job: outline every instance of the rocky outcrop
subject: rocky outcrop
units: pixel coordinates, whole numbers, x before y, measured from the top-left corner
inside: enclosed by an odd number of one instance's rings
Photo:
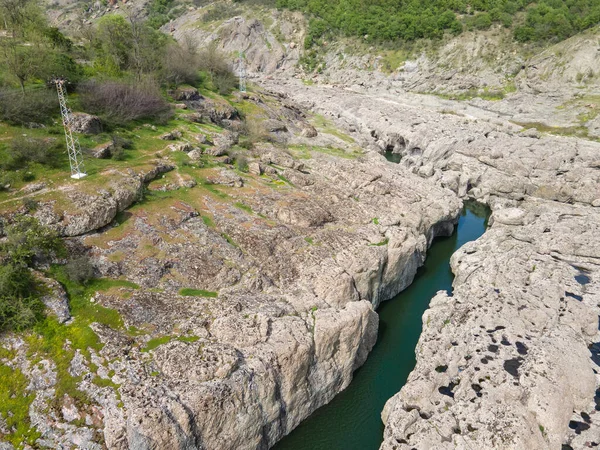
[[[78,112],[72,113],[71,119],[69,124],[72,131],[74,132],[86,134],[97,134],[102,132],[102,125],[100,119],[96,116],[84,113]]]
[[[150,168],[139,172],[122,173],[117,171],[103,174],[111,179],[105,189],[100,189],[93,193],[89,193],[79,189],[72,185],[63,187],[62,192],[69,201],[68,207],[60,206],[53,201],[41,202],[33,215],[39,220],[42,225],[51,227],[62,236],[71,237],[81,235],[108,225],[114,219],[118,212],[123,211],[139,199],[142,194],[144,185],[159,175],[173,169],[174,166],[163,162],[159,162]]]
[[[64,323],[71,318],[68,297],[63,287],[57,281],[45,277],[36,273],[36,277],[43,285],[46,292],[41,299],[45,306],[58,321],[60,323]]]
[[[600,212],[593,208],[558,204],[540,200],[527,200],[517,209],[500,209],[492,216],[493,226],[482,238],[463,247],[452,257],[452,269],[456,276],[452,297],[441,291],[432,301],[429,310],[423,315],[423,332],[417,348],[417,365],[401,392],[388,401],[382,416],[386,425],[384,449],[435,448],[469,448],[475,445],[485,448],[584,448],[600,434],[600,420],[597,416],[598,364],[597,353],[600,288],[600,249],[594,236],[600,234]]]
[[[76,388],[88,398],[83,406],[68,395],[56,400],[52,391],[60,375],[51,363],[44,370],[45,387],[38,390],[29,413],[44,436],[43,445],[56,448],[83,445],[93,449],[100,431],[108,448],[186,448],[235,449],[268,448],[347,386],[377,340],[378,318],[374,308],[410,284],[434,236],[451,233],[462,204],[454,193],[386,161],[374,153],[364,153],[343,134],[331,129],[304,137],[301,130],[312,127],[304,113],[285,98],[252,94],[244,107],[265,104],[263,118],[278,117],[277,133],[284,134],[289,147],[261,142],[245,152],[251,169],[246,173],[218,164],[231,159],[206,159],[211,150],[203,148],[201,175],[191,164],[157,179],[174,166],[166,161],[183,155],[164,150],[160,159],[128,171],[105,171],[100,190],[91,183],[59,187],[67,202],[41,202],[35,215],[70,239],[68,244],[89,255],[98,276],[134,282],[95,293],[89,303],[116,310],[120,320],[90,325],[102,344],[77,352],[65,345],[74,355],[67,370],[78,380]],[[214,148],[241,152],[236,132],[213,134]],[[1,342],[17,354],[16,360],[27,361],[28,342]],[[145,202],[125,211],[140,195],[146,182],[150,191],[171,191],[166,195],[148,195]],[[34,368],[23,362],[23,373],[31,380]],[[191,173],[200,181],[188,184]]]
[[[177,331],[198,338],[188,343],[176,339],[149,352],[150,360],[138,349],[148,337],[126,347],[129,357],[113,364],[127,420],[119,411],[106,410],[105,435],[110,448],[257,448],[271,446],[317,408],[346,387],[376,341],[378,319],[373,308],[410,283],[434,233],[449,233],[461,204],[452,194],[410,174],[399,176],[402,169],[366,155],[365,160],[347,160],[317,155],[305,162],[306,177],[312,172],[313,184],[290,191],[273,191],[242,197],[246,206],[267,221],[259,220],[252,213],[235,211],[235,207],[209,202],[216,226],[227,238],[207,227],[200,217],[194,217],[184,205],[173,205],[181,216],[163,231],[142,215],[130,220],[133,225],[122,240],[112,242],[109,250],[93,249],[101,272],[117,277],[121,272],[144,287],[168,289],[163,295],[143,289],[124,301],[107,295],[99,295],[96,301],[119,310],[128,326],[151,326],[159,336]],[[218,292],[218,298],[184,298],[175,293],[182,283]],[[143,248],[139,243],[142,239],[154,241],[164,257],[138,259],[137,252],[124,252],[128,248]],[[101,355],[108,360],[117,349],[113,336],[102,336],[106,346]],[[171,244],[163,238],[165,231],[171,236],[183,231],[187,237],[185,245]],[[245,179],[245,184],[258,187],[258,177]],[[111,255],[126,253],[116,265]],[[379,217],[378,225],[373,224],[372,217]],[[275,147],[270,151],[286,154]]]
[[[582,139],[523,133],[508,121],[480,122],[474,118],[414,108],[390,97],[324,89],[317,108],[360,133],[373,151],[401,153],[400,165],[457,193],[489,204],[494,211],[491,229],[477,241],[466,245],[452,257],[452,268],[456,276],[452,296],[440,291],[423,317],[423,332],[417,348],[417,364],[403,389],[388,402],[381,417],[386,425],[383,449],[437,448],[561,448],[581,448],[598,441],[597,396],[600,386],[597,352],[600,291],[598,281],[600,250],[593,237],[600,231],[600,216],[596,207],[600,204],[599,144]],[[288,91],[301,100],[304,96]]]

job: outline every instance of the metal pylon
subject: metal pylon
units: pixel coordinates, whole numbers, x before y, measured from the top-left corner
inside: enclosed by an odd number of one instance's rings
[[[240,53],[238,60],[238,65],[239,87],[239,91],[241,92],[245,92],[247,91],[246,82],[246,74],[245,61],[245,57],[243,53]]]
[[[72,132],[71,125],[73,118],[70,109],[68,108],[64,85],[66,81],[61,78],[53,80],[57,90],[59,100],[67,147],[71,171],[71,178],[76,179],[80,179],[86,176],[80,145],[77,137],[74,137]]]

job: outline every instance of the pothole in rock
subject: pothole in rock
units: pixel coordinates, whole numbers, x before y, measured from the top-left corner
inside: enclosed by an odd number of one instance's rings
[[[519,375],[518,370],[522,364],[523,360],[522,356],[517,358],[509,359],[510,360],[505,360],[503,366],[506,371],[513,376],[513,377],[518,378]]]
[[[600,342],[596,343],[593,343],[588,347],[591,353],[591,358],[594,363],[599,366],[600,366]]]
[[[397,164],[401,162],[403,156],[399,153],[395,153],[393,152],[393,148],[392,146],[392,150],[386,150],[384,154],[384,158],[385,157],[387,161]]]
[[[590,428],[590,425],[584,422],[577,421],[573,420],[571,420],[568,426],[573,430],[574,430],[577,435],[581,434],[581,432],[586,430]]]
[[[579,295],[575,294],[571,292],[565,291],[565,296],[573,298],[576,300],[581,301],[583,300],[583,297]]]
[[[526,355],[528,352],[528,348],[526,345],[519,341],[516,342],[517,352],[521,355]]]
[[[591,280],[589,276],[581,272],[579,274],[574,277],[577,282],[582,285],[584,285],[589,284]]]
[[[442,386],[438,388],[438,392],[443,395],[450,396],[448,397],[454,398],[454,394],[453,390],[457,385],[458,387],[458,383],[452,382],[450,382],[448,386]]]

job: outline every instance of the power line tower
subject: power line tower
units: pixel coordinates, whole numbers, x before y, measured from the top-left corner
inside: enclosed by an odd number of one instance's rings
[[[86,176],[83,160],[83,158],[78,138],[73,136],[71,125],[72,123],[73,117],[71,112],[67,105],[66,93],[65,88],[66,80],[63,78],[55,78],[53,81],[57,89],[65,135],[71,171],[71,178],[76,179],[80,179]]]
[[[239,86],[239,91],[244,93],[247,91],[246,82],[246,78],[245,57],[243,52],[239,52],[238,64]]]

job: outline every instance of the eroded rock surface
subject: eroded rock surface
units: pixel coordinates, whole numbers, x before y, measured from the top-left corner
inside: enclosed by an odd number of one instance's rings
[[[492,228],[477,241],[467,244],[453,256],[451,263],[455,278],[453,296],[439,292],[423,317],[423,331],[417,349],[417,365],[401,392],[388,402],[382,415],[386,425],[384,449],[433,448],[471,448],[474,444],[485,448],[516,448],[555,449],[564,444],[576,448],[586,448],[600,436],[600,418],[595,400],[599,382],[596,346],[600,338],[598,323],[600,292],[598,260],[600,249],[595,238],[600,232],[600,212],[588,207],[552,204],[541,200],[527,200],[520,205],[521,218],[519,222],[494,220]]]
[[[105,171],[102,189],[76,189],[71,182],[45,194],[34,215],[66,237],[73,252],[90,256],[96,275],[114,282],[94,293],[85,307],[90,315],[98,307],[99,317],[84,330],[88,339],[92,329],[98,339],[82,345],[76,331],[58,346],[59,355],[47,355],[42,345],[32,348],[32,342],[18,337],[3,340],[0,362],[28,380],[37,393],[28,408],[30,418],[42,435],[35,443],[52,448],[78,446],[93,448],[255,449],[269,447],[351,383],[353,371],[363,364],[376,340],[378,328],[377,306],[410,284],[434,236],[451,234],[463,202],[453,192],[387,161],[374,152],[363,152],[354,140],[321,119],[318,132],[303,110],[277,95],[253,94],[244,97],[246,108],[262,108],[254,115],[271,142],[259,142],[242,152],[237,131],[215,131],[193,150],[197,154],[181,165],[182,152],[174,152],[166,146],[134,169]],[[199,134],[194,125],[181,126],[180,144]],[[81,330],[81,314],[78,310],[68,330]],[[231,161],[243,154],[249,171]],[[33,352],[44,364],[31,364]],[[223,149],[223,156],[215,157],[212,149]]]
[[[523,132],[507,120],[483,121],[470,117],[415,108],[401,99],[325,88],[317,100],[286,89],[289,94],[338,120],[350,130],[360,132],[373,152],[393,152],[401,155],[400,164],[412,172],[448,188],[460,195],[488,203],[492,208],[491,228],[482,238],[463,247],[451,260],[456,277],[452,296],[439,292],[423,318],[424,330],[417,348],[417,365],[402,390],[388,402],[382,415],[386,428],[382,449],[442,448],[562,448],[586,448],[600,441],[596,401],[600,386],[598,351],[598,325],[600,292],[598,279],[600,252],[595,236],[600,232],[600,196],[599,143],[586,140]]]

